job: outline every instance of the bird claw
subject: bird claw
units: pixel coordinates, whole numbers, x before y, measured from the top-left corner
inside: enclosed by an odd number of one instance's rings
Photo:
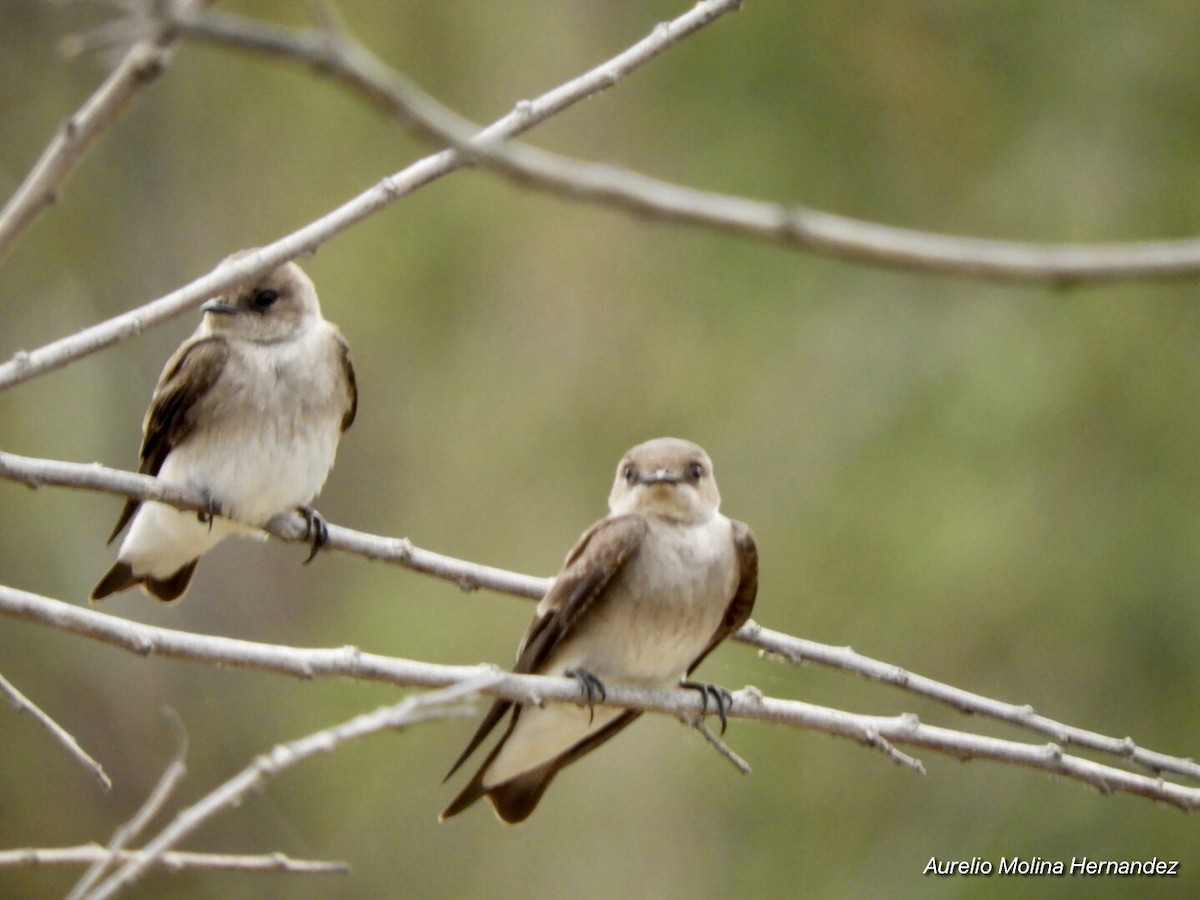
[[[214,518],[222,514],[220,506],[215,499],[210,496],[206,490],[204,493],[205,505],[205,509],[196,512],[197,520],[202,524],[207,524],[211,533]]]
[[[306,506],[297,506],[297,511],[305,521],[305,529],[304,536],[305,540],[311,542],[311,551],[304,562],[305,566],[313,561],[320,549],[328,542],[328,527],[322,515],[312,507]]]
[[[721,723],[721,735],[725,734],[727,727],[727,711],[731,708],[733,701],[731,692],[720,686],[710,683],[685,680],[679,684],[684,688],[699,691],[702,699],[701,717],[708,714],[709,700],[711,696]]]
[[[607,698],[606,689],[598,677],[583,669],[566,670],[565,675],[578,681],[589,712],[589,726],[594,722],[594,707],[597,701],[602,702]]]

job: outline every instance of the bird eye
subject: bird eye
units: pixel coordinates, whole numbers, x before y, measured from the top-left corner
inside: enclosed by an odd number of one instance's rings
[[[626,481],[631,484],[635,482],[637,474],[635,465],[628,463],[623,467],[622,474]]]
[[[270,289],[260,289],[254,293],[252,300],[254,307],[259,310],[265,310],[275,303],[278,298],[278,292]]]
[[[704,474],[704,469],[701,463],[692,463],[688,469],[688,476],[691,481],[698,482]]]

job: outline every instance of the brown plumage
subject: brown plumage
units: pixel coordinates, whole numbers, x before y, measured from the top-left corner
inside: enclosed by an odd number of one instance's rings
[[[708,455],[694,443],[660,438],[635,447],[621,460],[610,501],[611,515],[591,526],[572,550],[520,643],[514,673],[579,674],[582,680],[620,681],[657,686],[672,686],[691,673],[716,646],[749,619],[757,591],[757,549],[749,527],[718,514],[719,498]],[[512,824],[528,818],[559,770],[616,735],[641,713],[596,706],[595,711],[557,704],[538,709],[496,700],[446,778],[451,777],[508,713],[508,727],[469,782],[439,816],[445,820],[486,796],[501,819]]]

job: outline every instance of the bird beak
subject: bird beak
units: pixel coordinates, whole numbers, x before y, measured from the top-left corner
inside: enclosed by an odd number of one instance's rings
[[[215,299],[205,302],[201,307],[202,312],[223,315],[234,315],[237,311],[237,307],[219,300]]]
[[[658,483],[677,484],[683,481],[681,477],[673,473],[663,469],[659,469],[643,477],[640,481],[644,484],[654,484]]]

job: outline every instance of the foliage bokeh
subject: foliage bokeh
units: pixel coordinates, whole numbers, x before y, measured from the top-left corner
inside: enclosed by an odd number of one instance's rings
[[[362,406],[318,507],[333,521],[504,568],[550,575],[580,531],[602,514],[613,466],[628,445],[668,432],[701,442],[715,459],[726,511],[755,528],[764,561],[756,618],[774,628],[856,649],[944,681],[1179,756],[1196,754],[1199,614],[1200,314],[1190,282],[1054,289],[874,269],[645,221],[515,188],[484,172],[458,172],[333,240],[304,264],[354,349]],[[530,134],[532,143],[695,185],[943,231],[1060,242],[1172,237],[1200,232],[1200,25],[1186,5],[759,2],[677,47],[619,86]],[[728,739],[756,770],[743,779],[678,723],[654,717],[564,774],[528,825],[504,830],[483,808],[439,827],[434,815],[452,794],[439,780],[473,725],[443,723],[371,740],[300,767],[199,835],[188,847],[349,860],[351,877],[152,875],[135,896],[478,896],[674,897],[1011,896],[1029,880],[922,878],[928,857],[1179,858],[1194,889],[1200,848],[1194,822],[1167,809],[1010,768],[923,756],[929,775],[919,778],[850,743],[806,733],[734,722]],[[333,85],[297,67],[207,46],[189,46],[81,167],[55,205],[0,269],[0,357],[43,344],[200,276],[228,252],[288,233],[430,149]],[[51,846],[102,840],[139,805],[174,749],[163,707],[176,709],[191,735],[184,800],[195,799],[269,747],[386,702],[396,691],[352,683],[311,683],[135,656],[32,625],[0,622],[0,670],[73,732],[115,778],[108,796],[27,721],[0,711],[0,847]],[[508,664],[532,605],[330,553],[304,569],[300,547],[230,541],[202,563],[187,603],[163,609],[135,592],[105,602],[105,612],[174,627],[302,646],[346,645],[425,660]],[[348,28],[437,97],[481,122],[597,63],[682,9],[667,2],[341,3]],[[0,443],[11,452],[133,466],[141,415],[163,360],[196,323],[188,317],[0,396]],[[0,10],[0,196],[11,194],[59,123],[104,76],[101,58],[60,59],[56,42],[107,18],[106,6],[8,0]],[[103,541],[120,505],[116,498],[0,483],[0,582],[80,603],[112,557]],[[916,711],[925,721],[1026,737],[837,673],[778,665],[731,644],[704,665],[706,678],[865,712]],[[58,896],[76,873],[21,870],[0,877],[12,896]],[[247,0],[221,7],[300,26],[305,4]],[[1089,880],[1090,897],[1150,896],[1185,884]],[[1033,882],[1045,894],[1078,891],[1077,881]]]

